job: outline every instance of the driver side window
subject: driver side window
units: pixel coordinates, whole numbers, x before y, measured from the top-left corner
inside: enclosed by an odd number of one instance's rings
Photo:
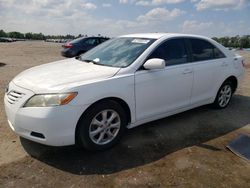
[[[165,60],[167,65],[176,65],[180,64],[187,63],[188,59],[187,53],[183,39],[172,39],[165,42],[158,47],[157,48],[149,57],[148,59],[157,58],[163,59]]]

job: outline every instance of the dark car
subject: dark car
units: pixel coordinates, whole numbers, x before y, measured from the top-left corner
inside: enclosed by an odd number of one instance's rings
[[[87,51],[98,45],[103,42],[104,42],[110,38],[102,37],[82,37],[71,41],[63,45],[62,44],[63,49],[61,52],[62,56],[69,57],[74,57],[86,52]]]

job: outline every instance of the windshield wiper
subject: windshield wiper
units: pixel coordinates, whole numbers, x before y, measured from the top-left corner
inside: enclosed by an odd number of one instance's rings
[[[93,63],[95,61],[88,59],[78,59],[85,62],[90,63],[90,62]]]
[[[100,63],[93,60],[87,59],[79,59],[82,61],[89,63],[93,63],[93,64],[105,66],[105,65]]]
[[[97,62],[92,60],[91,62],[96,65],[107,66],[107,65]]]

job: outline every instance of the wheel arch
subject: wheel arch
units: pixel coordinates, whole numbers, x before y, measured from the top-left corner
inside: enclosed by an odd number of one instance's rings
[[[232,94],[236,91],[238,85],[238,81],[236,76],[230,75],[232,76],[228,76],[226,79],[225,78],[221,84],[220,84],[215,97],[214,98],[212,105],[217,109],[221,109],[226,107],[229,103],[231,99],[231,97],[225,106],[221,106],[218,101],[218,98],[220,90],[224,84],[229,82],[231,83],[233,88],[232,89]],[[232,95],[230,96],[232,97]]]
[[[233,82],[232,83],[234,87],[233,89],[233,93],[235,92],[238,86],[238,80],[236,76],[232,75],[229,75],[225,78],[227,79],[224,79],[220,80],[220,81],[216,87],[214,92],[214,96],[211,101],[212,104],[215,100],[219,90],[222,85],[227,81]]]
[[[77,140],[77,132],[79,127],[79,123],[82,117],[83,119],[84,115],[88,113],[88,110],[99,103],[103,102],[104,101],[114,101],[121,105],[122,108],[124,109],[127,116],[128,125],[130,122],[131,124],[131,110],[128,104],[123,99],[116,97],[108,97],[101,99],[93,103],[85,110],[84,111],[78,120],[77,123],[75,130],[75,143],[79,142]]]
[[[230,76],[226,79],[225,80],[222,84],[228,81],[230,81],[233,85],[234,89],[233,87],[233,94],[235,92],[238,86],[238,82],[237,77],[232,75],[233,76]]]

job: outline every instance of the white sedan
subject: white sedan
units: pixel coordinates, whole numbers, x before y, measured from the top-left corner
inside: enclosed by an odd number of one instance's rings
[[[239,84],[244,72],[244,63],[241,57],[228,50],[213,40],[205,37],[192,35],[163,33],[152,33],[150,34],[137,34],[122,36],[108,41],[98,46],[77,58],[68,59],[38,66],[22,72],[11,81],[6,89],[4,101],[9,124],[12,130],[22,137],[47,145],[57,146],[70,145],[77,143],[90,150],[104,150],[114,145],[121,137],[125,129],[129,128],[206,104],[212,104],[218,108],[226,108]]]

